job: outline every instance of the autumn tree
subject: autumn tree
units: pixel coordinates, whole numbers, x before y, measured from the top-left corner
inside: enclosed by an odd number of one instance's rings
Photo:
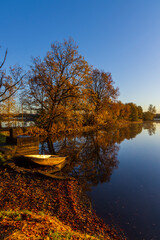
[[[4,111],[4,104],[7,105],[7,103],[13,103],[12,99],[15,94],[20,88],[22,85],[22,81],[25,75],[20,67],[15,65],[16,66],[10,67],[10,73],[7,75],[5,70],[3,68],[7,57],[7,53],[8,51],[6,50],[2,61],[0,64],[0,103],[1,113],[3,109]],[[0,115],[0,117],[0,128],[1,126],[1,121],[2,119]]]
[[[148,108],[148,111],[146,112],[144,112],[143,116],[143,120],[148,121],[152,121],[156,113],[156,110],[155,105],[154,107],[151,103]]]
[[[138,121],[139,120],[138,115],[138,106],[137,108],[136,104],[132,103],[128,103],[128,104],[130,107],[130,115],[129,120],[132,121]]]
[[[118,95],[118,88],[114,88],[114,81],[113,81],[111,73],[106,73],[106,72],[96,69],[92,71],[92,81],[88,86],[90,102],[94,105],[94,109],[96,113],[102,109],[106,108],[109,102],[116,99]]]
[[[109,108],[109,103],[112,103],[110,102],[115,101],[119,93],[119,89],[114,87],[114,81],[113,81],[111,73],[106,72],[98,70],[99,69],[94,69],[92,72],[92,79],[87,86],[89,103],[91,106],[92,111],[94,115],[94,116],[98,117],[99,114],[105,115],[108,114],[107,111]]]
[[[80,97],[82,97],[83,88],[84,88],[89,78],[90,69],[87,62],[84,59],[78,52],[78,47],[72,39],[67,40],[62,43],[56,42],[51,45],[51,50],[47,52],[47,53],[44,59],[37,58],[33,59],[33,65],[31,66],[31,70],[28,83],[29,83],[30,90],[29,95],[30,99],[30,103],[39,114],[38,122],[47,132],[51,131],[53,124],[58,118],[62,117],[67,114],[69,110],[68,107],[73,102],[78,101]]]
[[[24,76],[22,69],[19,67],[18,66],[10,67],[10,75],[7,75],[5,70],[3,68],[4,65],[6,60],[7,55],[7,51],[6,49],[5,55],[0,65],[0,102],[3,102],[8,99],[16,93],[19,88],[20,88],[22,84],[22,80]]]
[[[16,104],[15,95],[12,95],[12,91],[14,91],[14,88],[10,88],[5,94],[4,97],[7,99],[1,103],[2,109],[3,110],[1,110],[4,115],[5,113],[5,121],[7,122],[7,126],[10,127],[11,127],[11,121],[13,121],[13,116],[14,118],[17,109],[16,108]],[[13,83],[12,84],[12,79],[8,79],[8,84],[12,85]],[[11,97],[8,97],[9,96]]]
[[[111,115],[114,120],[118,120],[119,119],[121,110],[122,104],[119,100],[118,102],[112,102],[108,105],[110,106],[109,110]]]
[[[141,106],[139,106],[137,107],[138,113],[138,117],[139,119],[143,119],[143,110]]]
[[[122,102],[118,102],[119,107],[120,111],[120,113],[118,119],[120,120],[124,120],[129,121],[130,119],[130,105],[128,103],[124,104]]]
[[[141,106],[137,106],[136,104],[132,103],[128,103],[124,104],[120,102],[118,102],[120,111],[118,118],[120,120],[131,121],[135,121],[142,120],[143,116],[143,110]]]
[[[151,103],[148,108],[148,112],[153,113],[151,114],[156,114],[156,110],[155,105],[154,107]]]

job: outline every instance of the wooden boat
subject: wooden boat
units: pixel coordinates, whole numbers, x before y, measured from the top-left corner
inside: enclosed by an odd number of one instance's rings
[[[61,157],[57,155],[24,155],[24,157],[33,162],[40,165],[49,166],[59,166],[63,164],[64,164],[64,163],[66,159],[66,157]]]

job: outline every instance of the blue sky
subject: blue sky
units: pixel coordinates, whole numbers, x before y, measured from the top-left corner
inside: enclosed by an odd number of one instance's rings
[[[5,0],[0,3],[0,59],[1,61],[6,48],[8,48],[8,54],[5,66],[8,70],[9,65],[20,64],[26,71],[31,63],[31,57],[39,56],[43,58],[50,47],[51,43],[55,41],[62,41],[71,37],[73,38],[79,47],[79,52],[93,67],[107,72],[111,72],[115,85],[119,87],[120,91],[119,100],[125,103],[132,102],[142,106],[145,111],[151,103],[155,105],[158,112],[160,112],[160,16],[160,0],[13,0]]]

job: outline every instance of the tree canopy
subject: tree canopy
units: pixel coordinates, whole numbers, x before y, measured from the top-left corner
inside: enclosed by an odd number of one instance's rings
[[[93,106],[95,112],[97,112],[107,108],[109,102],[116,99],[119,93],[119,89],[118,88],[114,88],[113,84],[114,84],[111,73],[107,73],[103,71],[98,71],[100,70],[96,69],[92,71],[92,81],[90,81],[88,87],[87,85],[89,96],[89,100],[90,102]]]
[[[67,110],[67,104],[74,99],[78,99],[82,94],[83,89],[89,79],[90,68],[88,64],[84,59],[78,52],[78,47],[72,39],[67,40],[62,43],[56,42],[51,45],[51,50],[47,52],[46,56],[42,61],[38,58],[34,58],[29,78],[30,96],[32,100],[32,104],[39,112],[39,121],[42,126],[49,132],[52,128],[53,123],[57,118],[66,114]]]

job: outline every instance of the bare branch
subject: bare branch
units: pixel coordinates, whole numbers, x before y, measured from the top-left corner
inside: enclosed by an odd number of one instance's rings
[[[0,70],[4,64],[6,60],[8,49],[7,49],[5,53],[4,59],[3,60],[0,66]]]

